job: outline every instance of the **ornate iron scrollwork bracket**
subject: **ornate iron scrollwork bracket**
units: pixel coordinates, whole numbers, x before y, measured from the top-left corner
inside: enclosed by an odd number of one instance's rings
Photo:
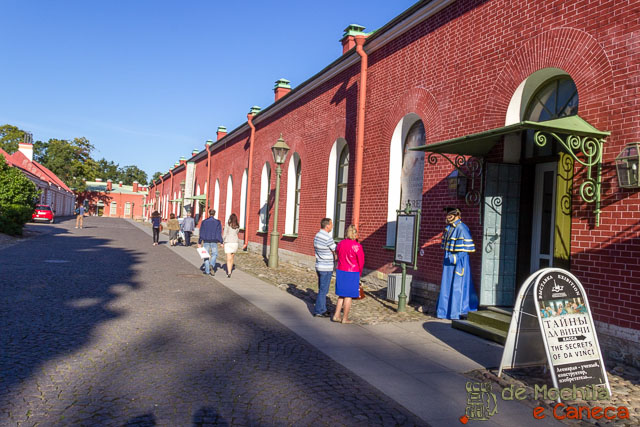
[[[431,152],[426,159],[430,165],[436,165],[438,161],[438,155],[448,161],[458,172],[462,176],[467,177],[467,191],[465,197],[465,201],[468,206],[480,204],[481,194],[481,179],[483,171],[483,165],[482,160],[474,157],[466,157],[462,155],[456,155],[453,160],[444,154]]]
[[[580,195],[583,201],[587,203],[595,203],[595,219],[596,227],[600,226],[601,180],[602,159],[604,139],[600,139],[593,137],[582,137],[575,135],[569,135],[564,139],[556,133],[550,132],[536,131],[534,134],[534,140],[537,145],[541,147],[545,146],[548,140],[547,134],[551,136],[580,164],[586,168],[586,177],[580,186]]]

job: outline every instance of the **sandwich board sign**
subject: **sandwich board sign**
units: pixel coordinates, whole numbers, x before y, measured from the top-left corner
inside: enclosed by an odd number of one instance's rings
[[[531,275],[525,282],[519,292],[510,326],[500,367],[499,376],[503,369],[544,364],[548,363],[554,386],[559,389],[604,386],[611,393],[594,324],[586,294],[582,285],[577,278],[567,271],[559,268],[545,268]]]

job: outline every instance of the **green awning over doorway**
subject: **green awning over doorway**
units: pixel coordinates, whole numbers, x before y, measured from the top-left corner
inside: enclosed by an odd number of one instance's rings
[[[485,157],[495,145],[504,135],[511,134],[527,130],[533,130],[552,133],[565,134],[600,139],[610,135],[610,132],[600,131],[579,116],[575,115],[542,122],[526,121],[444,141],[412,148],[415,151],[425,151],[443,154],[452,154],[479,157]]]

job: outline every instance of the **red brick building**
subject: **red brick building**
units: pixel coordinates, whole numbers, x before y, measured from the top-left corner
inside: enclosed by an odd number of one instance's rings
[[[265,109],[252,108],[247,121],[229,133],[219,127],[217,140],[176,165],[151,187],[151,199],[164,213],[180,210],[176,200],[197,200],[196,210],[214,206],[223,222],[232,211],[239,214],[250,248],[260,250],[269,243],[266,232],[272,226],[276,168],[270,149],[281,134],[291,149],[282,170],[278,222],[281,256],[312,261],[313,238],[322,217],[332,217],[339,235],[348,223],[358,223],[368,269],[380,278],[393,271],[395,212],[407,199],[422,207],[419,260],[412,291],[416,298],[432,299],[439,289],[442,255],[443,205],[459,205],[479,249],[471,257],[475,285],[483,306],[512,306],[519,286],[531,272],[545,266],[561,266],[573,272],[585,285],[603,344],[612,356],[638,364],[640,333],[640,201],[637,188],[622,188],[614,161],[627,144],[640,141],[640,23],[637,5],[632,2],[573,1],[435,0],[418,3],[371,35],[355,24],[345,31],[341,57],[291,91],[287,80],[276,81],[275,102]],[[452,190],[453,162],[468,179]],[[425,144],[426,151],[407,150]]]
[[[139,185],[137,181],[131,185],[124,185],[121,181],[114,185],[110,178],[105,182],[101,179],[97,177],[96,181],[86,182],[88,190],[78,195],[78,201],[88,205],[88,215],[122,218],[141,219],[146,216],[146,203],[148,191],[146,186]]]

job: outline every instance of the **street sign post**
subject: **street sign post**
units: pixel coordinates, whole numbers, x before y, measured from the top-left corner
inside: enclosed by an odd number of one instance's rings
[[[400,265],[402,269],[401,289],[398,298],[398,312],[405,312],[407,300],[406,289],[406,272],[407,264],[412,264],[412,268],[416,271],[417,267],[418,240],[420,224],[421,209],[411,209],[411,205],[408,201],[404,210],[397,210],[396,235],[395,246],[394,265]]]

